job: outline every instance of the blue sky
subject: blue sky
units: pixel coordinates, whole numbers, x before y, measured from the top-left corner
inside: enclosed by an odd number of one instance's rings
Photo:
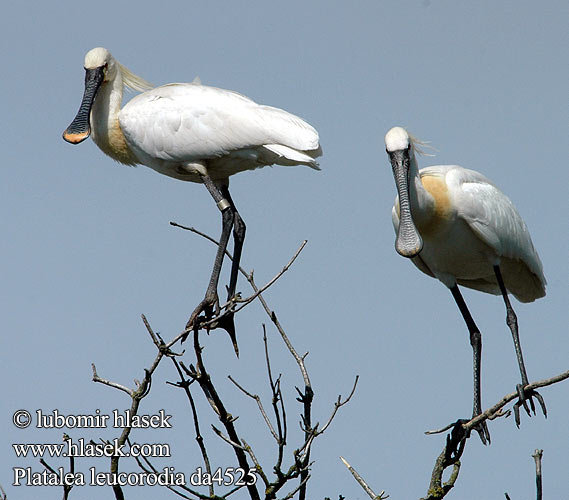
[[[154,349],[139,318],[142,312],[166,339],[178,334],[205,291],[215,249],[209,242],[169,225],[171,219],[218,236],[219,214],[203,186],[175,181],[144,167],[132,168],[113,163],[90,141],[73,148],[60,135],[76,114],[83,90],[83,56],[91,47],[104,46],[131,71],[156,84],[202,79],[204,84],[236,90],[261,103],[281,107],[304,118],[319,130],[324,154],[320,173],[307,168],[273,167],[232,177],[231,193],[248,227],[242,263],[262,284],[278,272],[305,238],[309,243],[292,269],[265,295],[300,353],[308,351],[307,364],[315,390],[314,420],[325,422],[338,395],[349,393],[356,374],[361,378],[354,400],[340,411],[331,429],[314,444],[310,498],[366,498],[337,457],[345,456],[378,492],[384,489],[393,499],[422,497],[444,439],[422,434],[471,413],[471,352],[467,331],[449,291],[396,254],[390,212],[396,192],[382,138],[388,129],[399,124],[438,149],[435,158],[419,158],[420,164],[457,164],[483,172],[514,201],[530,230],[548,279],[547,297],[529,305],[514,301],[530,381],[549,377],[568,369],[567,150],[567,3],[430,1],[290,2],[114,2],[46,4],[24,1],[6,4],[0,24],[3,48],[2,108],[3,166],[0,170],[2,311],[0,482],[11,498],[61,498],[60,488],[12,488],[13,466],[43,470],[37,460],[16,459],[11,443],[60,443],[62,429],[16,429],[10,422],[15,409],[84,414],[125,409],[131,403],[119,392],[91,382],[91,362],[96,364],[100,375],[131,387],[154,358]],[[550,416],[523,417],[520,431],[511,418],[491,422],[492,446],[485,447],[476,439],[469,441],[453,499],[533,497],[533,450],[543,447],[544,491],[546,498],[560,498],[567,491],[569,387],[566,383],[542,390]],[[274,459],[273,446],[255,407],[226,380],[228,373],[262,397],[269,397],[262,353],[262,323],[270,323],[258,304],[252,304],[236,318],[242,358],[236,360],[226,334],[214,332],[204,340],[209,366],[245,437],[264,460]],[[483,335],[482,402],[486,408],[514,389],[519,375],[501,298],[472,291],[463,292]],[[174,450],[171,465],[191,473],[200,464],[188,408],[181,394],[164,382],[177,377],[166,362],[156,373],[151,394],[141,405],[142,414],[164,410],[173,415],[173,428],[136,434],[138,442],[169,442]],[[268,327],[274,371],[283,373],[291,433],[298,432],[298,414],[293,387],[303,381],[272,327]],[[204,435],[217,466],[233,466],[228,448],[213,435],[211,410],[200,402]],[[109,488],[72,492],[71,497],[114,498]],[[167,498],[169,493],[155,490],[127,492],[127,498]],[[113,429],[85,433],[87,437],[113,439]],[[100,458],[93,464],[84,459],[77,467],[108,467]],[[135,463],[123,462],[124,471],[137,470]],[[237,289],[249,292],[241,278]]]

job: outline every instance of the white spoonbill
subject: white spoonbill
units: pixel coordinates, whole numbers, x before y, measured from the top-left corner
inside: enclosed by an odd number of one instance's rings
[[[91,135],[99,148],[114,160],[127,165],[143,164],[163,174],[180,180],[203,183],[215,201],[222,215],[222,233],[209,284],[204,299],[191,315],[188,326],[192,326],[202,312],[211,317],[214,307],[219,308],[217,288],[223,259],[232,228],[234,240],[234,254],[228,290],[228,301],[234,298],[239,264],[245,233],[245,226],[229,194],[229,176],[240,172],[274,164],[287,166],[304,165],[320,170],[315,158],[321,155],[318,132],[302,119],[281,109],[257,104],[248,98],[235,92],[202,85],[197,81],[190,83],[174,83],[155,88],[117,62],[108,50],[98,47],[86,53],[84,65],[86,71],[84,96],[76,117],[62,135],[67,142],[78,144]],[[121,108],[124,87],[143,92]],[[231,314],[223,327],[228,331],[238,354],[232,318]]]
[[[403,127],[393,127],[385,136],[386,151],[390,159],[398,193],[392,212],[392,219],[397,235],[395,246],[399,254],[410,259],[424,273],[439,280],[449,288],[467,325],[473,350],[474,392],[473,417],[481,413],[480,369],[481,355],[481,335],[463,299],[458,285],[497,295],[502,295],[507,311],[506,320],[512,334],[522,382],[517,387],[519,398],[514,407],[517,426],[519,426],[519,407],[523,405],[529,416],[528,399],[535,415],[535,408],[532,397],[536,396],[546,416],[546,408],[542,397],[535,391],[523,390],[528,383],[518,332],[517,320],[508,296],[508,291],[522,302],[531,302],[545,295],[546,282],[541,261],[534,247],[527,228],[512,202],[493,183],[480,173],[457,166],[432,166],[418,170],[415,154],[417,142]],[[491,440],[485,423],[477,429],[483,442]]]

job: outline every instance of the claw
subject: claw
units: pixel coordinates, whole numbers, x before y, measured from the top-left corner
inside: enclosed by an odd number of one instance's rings
[[[534,416],[536,415],[535,406],[535,405],[530,395],[529,399],[530,407],[532,412]]]
[[[519,409],[522,405],[529,416],[531,416],[530,409],[531,406],[531,411],[536,416],[535,404],[532,397],[536,398],[540,406],[545,417],[547,418],[547,411],[543,397],[536,391],[532,389],[526,391],[520,383],[516,387],[519,398],[517,402],[514,405],[515,422],[518,428],[520,427],[520,420]],[[527,403],[529,400],[529,408]]]
[[[524,408],[527,414],[531,417],[531,414],[528,406],[526,400],[526,398],[522,384],[517,384],[516,388],[518,395],[519,400],[518,401]]]
[[[491,440],[489,432],[487,425],[485,421],[484,421],[480,423],[475,427],[474,428],[478,433],[481,440],[484,445],[489,445],[491,444]]]
[[[191,315],[186,325],[186,330],[191,331],[198,323],[198,318],[201,313],[205,313],[205,320],[211,319],[213,312],[213,307],[219,302],[216,296],[213,300],[206,297],[194,310]],[[186,333],[181,340],[182,344],[187,339],[188,333]]]
[[[234,321],[233,316],[234,318],[234,312],[230,312],[220,318],[220,320],[216,323],[216,327],[224,329],[229,335],[232,342],[235,353],[238,358],[239,356],[239,350],[236,338]]]
[[[520,422],[519,405],[520,407],[519,401],[514,404],[514,409],[515,421],[517,428],[520,428]]]
[[[204,321],[208,321],[212,319],[214,306],[216,307],[216,316],[220,314],[219,309],[219,305],[217,296],[212,299],[206,297],[195,309],[192,313],[186,325],[186,329],[188,332],[182,337],[181,342],[183,343],[186,339],[189,333],[199,322],[201,312],[205,313]],[[207,328],[212,330],[218,328],[224,329],[230,336],[236,356],[239,357],[239,350],[236,338],[234,322],[233,318],[234,314],[233,312],[227,312],[220,316],[219,319],[209,326]]]
[[[547,411],[545,403],[543,398],[537,391],[533,391],[534,394],[540,405],[545,418],[547,418]]]

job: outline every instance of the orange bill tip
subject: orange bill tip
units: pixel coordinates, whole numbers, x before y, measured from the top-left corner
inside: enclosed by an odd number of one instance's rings
[[[63,139],[68,142],[72,144],[78,144],[80,143],[89,137],[90,133],[89,131],[79,132],[80,133],[74,132],[70,132],[66,130],[63,134]]]

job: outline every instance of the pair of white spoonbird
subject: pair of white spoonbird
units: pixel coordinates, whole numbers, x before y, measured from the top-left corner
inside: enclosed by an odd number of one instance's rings
[[[222,213],[222,231],[211,277],[204,299],[192,313],[187,327],[198,327],[202,311],[208,319],[219,306],[217,288],[223,257],[233,227],[234,251],[228,291],[228,301],[235,297],[238,269],[245,233],[245,226],[228,191],[229,175],[269,165],[305,165],[319,170],[315,159],[322,154],[317,131],[303,120],[281,109],[260,105],[235,92],[202,85],[199,81],[164,85],[156,88],[124,67],[105,48],[94,48],[86,54],[84,67],[86,71],[84,96],[78,113],[63,135],[66,141],[76,144],[91,136],[101,150],[116,161],[129,165],[142,164],[170,177],[204,184]],[[397,253],[409,258],[423,272],[438,279],[450,289],[468,327],[474,362],[474,416],[481,413],[480,382],[481,334],[470,314],[457,285],[503,296],[507,311],[507,323],[511,330],[521,375],[521,383],[517,387],[519,398],[514,407],[518,426],[520,405],[530,414],[528,402],[535,414],[534,396],[546,414],[544,402],[538,392],[523,390],[528,382],[518,335],[516,317],[508,297],[508,291],[522,302],[531,302],[545,295],[545,279],[541,263],[526,226],[513,204],[495,185],[480,173],[457,166],[433,166],[419,170],[415,155],[419,143],[402,127],[393,127],[385,136],[386,149],[392,166],[398,194],[392,213],[393,223],[397,233],[396,246]],[[142,92],[121,108],[124,87]],[[222,326],[229,332],[237,352],[232,316]],[[483,443],[491,439],[484,423],[477,428]]]

